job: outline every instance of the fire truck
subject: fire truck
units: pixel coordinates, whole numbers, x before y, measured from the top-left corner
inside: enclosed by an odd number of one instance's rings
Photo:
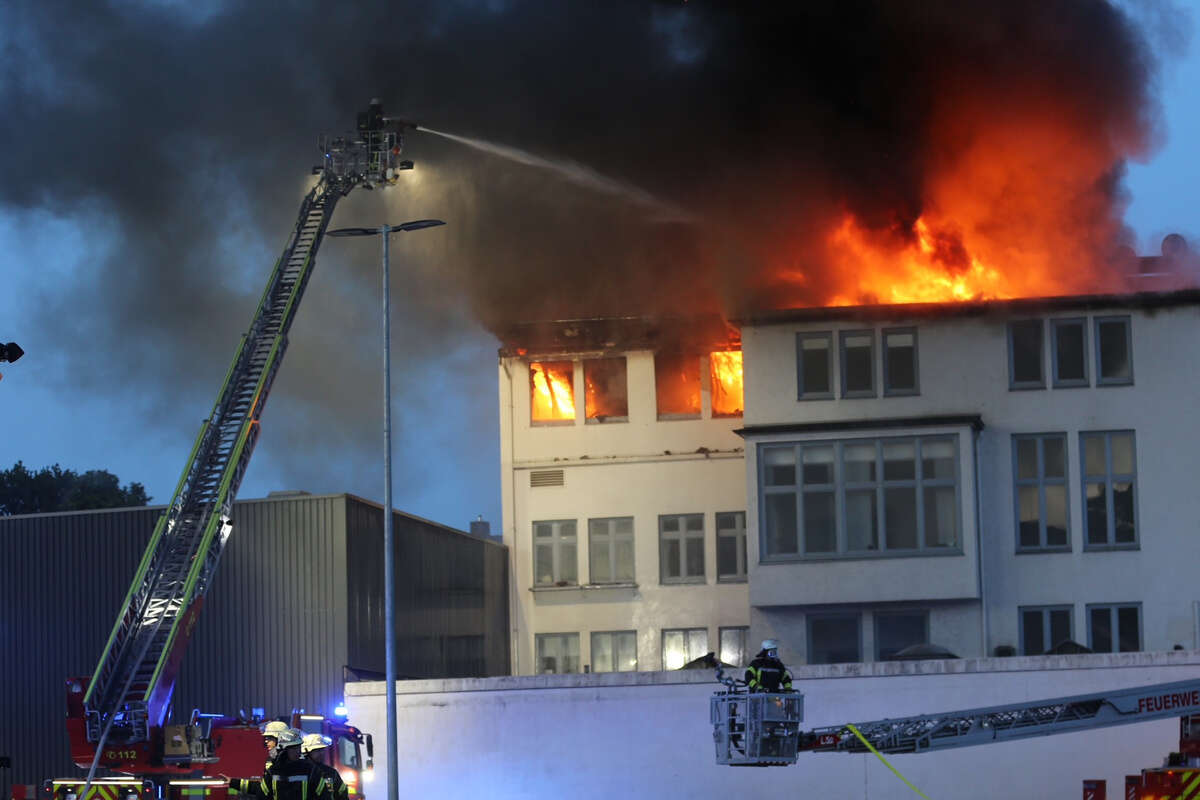
[[[743,684],[718,672],[718,678],[725,686],[709,699],[717,764],[735,766],[782,766],[796,763],[801,752],[874,752],[880,754],[917,753],[1142,722],[1171,717],[1180,717],[1180,751],[1169,754],[1161,767],[1143,769],[1139,775],[1126,776],[1125,800],[1200,800],[1200,680],[1190,680],[1050,699],[803,730],[803,695],[799,693],[748,693]],[[1101,800],[1105,791],[1096,785],[1091,796]],[[1084,796],[1088,797],[1088,784],[1097,782],[1084,781]]]
[[[159,518],[92,676],[67,680],[67,725],[73,762],[89,771],[83,780],[46,780],[37,800],[178,800],[226,796],[229,777],[254,777],[262,774],[265,755],[259,725],[265,719],[261,711],[233,716],[193,711],[185,722],[170,723],[173,693],[180,664],[232,528],[232,506],[260,432],[260,417],[287,347],[287,337],[337,201],[354,189],[392,186],[412,162],[399,160],[403,131],[415,125],[385,116],[380,101],[372,100],[352,134],[320,138],[323,162],[312,170],[320,178],[300,205],[297,222],[273,270],[247,332],[243,336],[210,414],[203,422],[169,505]],[[372,738],[341,720],[298,711],[281,718],[307,733],[319,732],[332,738],[330,763],[340,771],[351,793],[359,796],[363,780],[371,777]],[[96,777],[100,769],[120,777]]]

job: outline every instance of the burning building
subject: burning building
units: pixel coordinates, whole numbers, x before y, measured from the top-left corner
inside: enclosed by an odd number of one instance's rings
[[[748,625],[746,520],[743,445],[735,432],[743,415],[742,362],[738,332],[715,317],[685,319],[598,319],[513,326],[502,335],[505,346],[500,353],[501,438],[505,535],[513,556],[515,640],[512,647],[514,673],[651,670],[676,668],[711,651],[732,664],[745,661]]]

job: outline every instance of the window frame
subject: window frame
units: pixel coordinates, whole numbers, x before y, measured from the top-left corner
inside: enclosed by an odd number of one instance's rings
[[[578,519],[556,519],[554,520],[534,520],[531,525],[533,582],[534,588],[553,588],[563,586],[579,586],[579,573],[578,556],[579,542]],[[538,543],[537,525],[551,524],[555,527],[552,536],[552,580],[548,582],[539,582],[537,554]],[[561,578],[562,556],[561,550],[563,537],[560,526],[568,522],[575,526],[575,531],[572,536],[576,550],[574,568],[575,578],[572,582]]]
[[[1075,634],[1074,627],[1074,604],[1054,604],[1048,605],[1018,606],[1018,654],[1022,656],[1031,655],[1045,655],[1058,643],[1050,641],[1051,636],[1050,613],[1063,611],[1067,612],[1068,628],[1068,639],[1074,641]],[[1041,613],[1043,637],[1043,650],[1039,653],[1027,653],[1025,649],[1025,613]]]
[[[629,423],[629,398],[628,361],[626,355],[606,356],[598,358],[584,359],[580,361],[583,384],[583,420],[585,425],[624,423]],[[599,363],[604,361],[621,362],[621,367],[625,377],[625,386],[624,395],[625,415],[592,416],[588,396],[587,384],[589,363],[594,367]]]
[[[796,332],[797,400],[828,400],[835,398],[835,380],[834,373],[835,361],[833,331]],[[810,340],[822,340],[826,343],[827,363],[826,375],[828,390],[806,392],[804,386],[804,367],[803,362],[804,342]]]
[[[600,673],[637,672],[639,667],[638,654],[638,636],[636,630],[613,630],[609,631],[592,631],[589,638],[589,667],[592,672]],[[631,635],[633,644],[633,654],[634,666],[632,670],[613,669],[609,670],[597,670],[595,662],[596,641],[598,636],[607,636],[612,637],[611,651],[614,655],[614,663],[618,661],[616,644],[618,635]]]
[[[1069,388],[1090,388],[1089,352],[1089,344],[1088,319],[1084,317],[1050,318],[1051,384],[1054,389]],[[1066,327],[1070,325],[1076,325],[1080,328],[1082,336],[1082,350],[1081,355],[1083,374],[1083,379],[1060,379],[1058,374],[1059,370],[1059,353],[1057,332],[1060,327]]]
[[[884,327],[881,332],[881,368],[883,384],[883,397],[920,396],[919,363],[918,330],[916,326]],[[907,388],[897,389],[891,387],[890,373],[888,366],[888,350],[887,339],[890,334],[912,334],[913,373],[914,383],[911,389]]]
[[[588,577],[589,585],[620,585],[636,583],[636,522],[633,516],[588,518]],[[607,548],[611,580],[596,581],[593,557],[593,523],[608,523],[608,529],[602,536],[607,539]],[[633,553],[632,574],[627,578],[616,578],[617,566],[616,546],[619,540],[629,542]],[[630,520],[630,530],[628,534],[620,533],[615,530],[615,523],[622,520]]]
[[[1012,434],[1011,456],[1014,522],[1015,553],[1073,552],[1072,531],[1070,514],[1069,437],[1066,432],[1047,432],[1045,433]],[[1047,485],[1063,487],[1065,493],[1066,545],[1047,545],[1047,512],[1046,489]],[[1039,544],[1035,546],[1023,546],[1021,542],[1020,487],[1038,487],[1039,503]],[[1063,446],[1064,474],[1062,478],[1045,478],[1044,441],[1050,438],[1061,438]],[[1018,453],[1020,441],[1036,440],[1038,477],[1034,478],[1020,478]]]
[[[745,583],[748,579],[747,522],[745,511],[715,512],[714,525],[717,546],[716,553],[716,579],[718,583]],[[734,573],[721,573],[720,542],[723,537],[735,539],[735,558],[736,564]],[[720,521],[723,516],[741,517],[740,529],[734,528],[732,534],[722,531]]]
[[[669,634],[681,632],[684,634],[684,640],[685,658],[683,664],[687,664],[691,660],[687,658],[687,652],[690,639],[689,634],[703,632],[705,639],[705,644],[703,649],[708,652],[708,627],[688,627],[686,628],[662,628],[660,636],[660,663],[663,671],[678,669],[681,667],[668,667],[665,660],[666,658],[665,638]]]
[[[724,651],[722,641],[724,635],[726,631],[736,632],[740,632],[742,636],[742,662],[734,666],[743,667],[747,666],[754,656],[750,650],[749,625],[745,626],[720,626],[718,629],[718,638],[717,659],[723,661],[722,655]]]
[[[1093,430],[1079,431],[1078,438],[1082,516],[1081,526],[1082,548],[1085,551],[1138,550],[1140,546],[1140,501],[1137,474],[1137,443],[1135,430],[1130,429],[1114,430]],[[1088,502],[1087,489],[1089,483],[1098,482],[1090,479],[1087,469],[1085,438],[1091,436],[1103,436],[1105,445],[1105,490],[1107,526],[1105,543],[1091,543],[1089,537]],[[1134,537],[1132,542],[1115,542],[1116,526],[1113,483],[1127,481],[1131,484],[1133,495],[1133,515]],[[1128,434],[1131,440],[1133,473],[1113,473],[1111,437],[1115,434]]]
[[[1024,318],[1007,321],[1006,334],[1009,370],[1008,375],[1010,391],[1037,390],[1046,388],[1046,329],[1045,318]],[[1040,378],[1038,381],[1017,381],[1015,375],[1015,354],[1013,330],[1014,326],[1022,323],[1037,323],[1039,327],[1039,349],[1038,358]]]
[[[1132,324],[1130,315],[1108,315],[1093,317],[1093,330],[1095,345],[1095,359],[1096,387],[1123,386],[1133,385],[1135,381],[1134,358],[1132,343]],[[1100,324],[1120,322],[1124,325],[1126,351],[1128,356],[1129,374],[1128,378],[1104,378],[1102,370]]]
[[[858,663],[863,663],[862,659],[864,650],[863,643],[864,628],[861,612],[847,611],[833,611],[829,612],[805,613],[805,619],[806,651],[808,656],[807,664]],[[857,626],[857,659],[849,662],[838,662],[814,661],[813,656],[815,649],[813,645],[813,622],[821,620],[832,620],[835,619],[853,619]]]
[[[526,361],[526,370],[528,374],[529,418],[529,426],[534,427],[550,427],[573,426],[579,421],[581,401],[577,396],[576,378],[579,371],[579,361],[575,359],[541,359]],[[574,409],[574,414],[571,418],[540,420],[534,418],[533,390],[534,391],[533,363],[543,365],[550,364],[564,364],[571,363],[571,398]]]
[[[876,662],[884,661],[881,651],[880,621],[888,617],[921,616],[924,629],[924,637],[922,641],[913,644],[929,643],[930,639],[930,613],[928,609],[898,609],[874,611],[872,625],[874,637],[874,648],[873,657]]]
[[[1125,603],[1091,603],[1085,605],[1085,617],[1087,626],[1088,642],[1087,646],[1094,652],[1119,653],[1124,652],[1145,652],[1143,606],[1142,602],[1127,602]],[[1136,650],[1120,650],[1120,635],[1118,610],[1127,608],[1133,608],[1137,610],[1138,646]],[[1094,610],[1108,610],[1109,616],[1110,630],[1114,649],[1101,651],[1097,651],[1094,645],[1092,615]]]
[[[878,385],[875,367],[877,350],[876,333],[874,327],[864,329],[838,330],[839,347],[840,397],[844,399],[861,399],[878,397]],[[865,335],[870,337],[870,352],[869,357],[871,385],[869,390],[858,390],[850,391],[847,387],[847,379],[848,375],[846,365],[847,341],[850,337]]]
[[[658,534],[659,544],[660,584],[669,585],[703,584],[707,582],[706,535],[705,513],[684,513],[680,514],[659,514]],[[672,578],[666,574],[667,562],[665,555],[665,544],[668,540],[677,538],[680,542],[680,575]],[[699,541],[702,564],[702,574],[695,576],[686,574],[687,552],[686,546],[689,539]],[[686,526],[686,519],[700,517],[702,527],[698,536],[693,533],[690,537]],[[663,530],[663,521],[672,518],[681,520],[680,530],[669,534]]]
[[[704,367],[708,361],[707,355],[688,351],[655,351],[653,355],[655,420],[660,421],[695,420],[703,418],[704,404],[703,398],[704,376]],[[659,410],[659,391],[658,376],[660,368],[659,357],[665,360],[671,358],[679,358],[682,362],[692,358],[697,370],[695,388],[698,406],[695,412],[663,412]]]
[[[956,432],[760,443],[758,447],[759,563],[959,555],[963,554],[963,494],[960,437]],[[911,488],[915,491],[917,507],[916,525],[917,544],[915,548],[888,548],[887,541],[885,492],[888,488]],[[834,495],[834,536],[835,548],[833,552],[807,552],[803,500],[806,493],[830,493]],[[874,489],[879,547],[874,549],[850,550],[846,511],[846,493]],[[927,488],[954,488],[955,545],[948,547],[929,547],[925,545],[926,525],[925,492]],[[795,498],[796,552],[772,554],[768,546],[767,496],[773,494],[790,494]],[[868,444],[875,445],[875,480],[867,483],[845,481],[843,466],[845,444]],[[915,478],[900,480],[885,479],[883,471],[883,447],[885,443],[914,443]],[[805,485],[803,481],[803,457],[804,447],[833,447],[833,483]],[[933,442],[950,442],[954,451],[954,478],[926,478],[923,473],[922,447]],[[795,482],[789,486],[766,486],[766,452],[772,449],[791,450],[795,465]]]
[[[541,669],[535,674],[578,674],[582,672],[582,667],[580,634],[576,632],[549,632],[535,634],[535,640],[534,653],[535,661],[540,662],[544,657],[541,652],[542,642],[549,641],[551,637],[567,643],[574,637],[576,654],[575,658],[580,662],[577,669],[573,672],[565,672],[557,669],[552,673],[546,673]]]

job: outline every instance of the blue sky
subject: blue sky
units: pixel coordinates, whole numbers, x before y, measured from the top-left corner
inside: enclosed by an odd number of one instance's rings
[[[28,353],[20,363],[0,365],[0,467],[22,460],[33,469],[55,463],[77,470],[104,469],[145,485],[154,502],[167,502],[199,425],[215,398],[221,378],[305,191],[308,151],[302,148],[318,131],[313,118],[329,119],[328,104],[272,134],[288,146],[269,169],[295,169],[295,176],[265,189],[221,190],[240,164],[235,154],[213,150],[201,133],[178,140],[179,159],[206,166],[164,176],[164,186],[135,187],[147,205],[178,202],[181,222],[145,229],[114,212],[88,185],[60,181],[49,198],[34,178],[21,200],[0,205],[0,340],[16,340]],[[481,514],[498,530],[500,514],[496,341],[456,287],[464,275],[444,266],[459,254],[458,231],[476,230],[475,200],[454,188],[453,146],[414,135],[407,151],[419,163],[407,192],[387,196],[359,192],[340,206],[333,225],[368,225],[421,217],[444,217],[447,227],[400,236],[394,242],[395,506],[459,528]],[[264,416],[264,434],[239,496],[250,499],[278,489],[353,493],[382,500],[379,358],[378,245],[327,240],[293,333],[290,351]],[[1164,108],[1165,140],[1145,163],[1131,164],[1125,181],[1131,199],[1126,217],[1143,253],[1156,253],[1165,233],[1179,232],[1200,244],[1195,195],[1200,184],[1200,97],[1200,54],[1194,45],[1165,58],[1158,91]],[[73,73],[49,55],[46,70],[32,70],[18,78],[44,93],[59,92]],[[121,279],[114,307],[111,265],[121,263],[134,236],[154,240],[154,251]],[[521,140],[509,118],[482,115],[462,130],[504,142]],[[702,58],[703,35],[688,44],[670,16],[670,52],[685,67]],[[9,158],[23,162],[46,157],[32,130],[26,138],[9,137]],[[516,167],[501,175],[495,191],[537,192],[538,182]],[[60,152],[61,158],[103,162],[116,156],[90,145],[91,130],[82,129],[77,151]],[[435,121],[455,122],[457,96],[423,103]],[[162,111],[189,116],[189,125],[205,130],[204,99]],[[167,285],[155,266],[176,261],[187,266],[187,277]],[[309,86],[282,88],[278,107],[297,107]],[[22,29],[10,24],[0,43],[11,60]],[[97,174],[120,185],[123,165],[118,161]],[[434,14],[426,21],[430,37],[440,36],[447,21]],[[421,98],[419,65],[407,78],[410,96]],[[172,199],[171,177],[188,180],[187,191]],[[77,102],[103,104],[85,85]],[[75,108],[65,108],[54,123],[70,126]],[[202,31],[207,17],[176,22]],[[485,14],[501,14],[507,3],[486,3]],[[221,205],[197,210],[196,203],[219,196]],[[152,97],[154,76],[138,75]],[[154,134],[131,126],[128,138]],[[1194,24],[1198,2],[1187,6]],[[207,238],[191,238],[198,225]]]

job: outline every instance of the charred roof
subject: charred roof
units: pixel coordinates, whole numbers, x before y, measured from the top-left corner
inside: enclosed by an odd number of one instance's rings
[[[715,314],[684,317],[613,317],[526,322],[510,326],[499,333],[502,345],[499,351],[501,357],[536,357],[571,355],[600,355],[636,350],[652,350],[658,352],[702,352],[714,350],[740,348],[740,331]]]

